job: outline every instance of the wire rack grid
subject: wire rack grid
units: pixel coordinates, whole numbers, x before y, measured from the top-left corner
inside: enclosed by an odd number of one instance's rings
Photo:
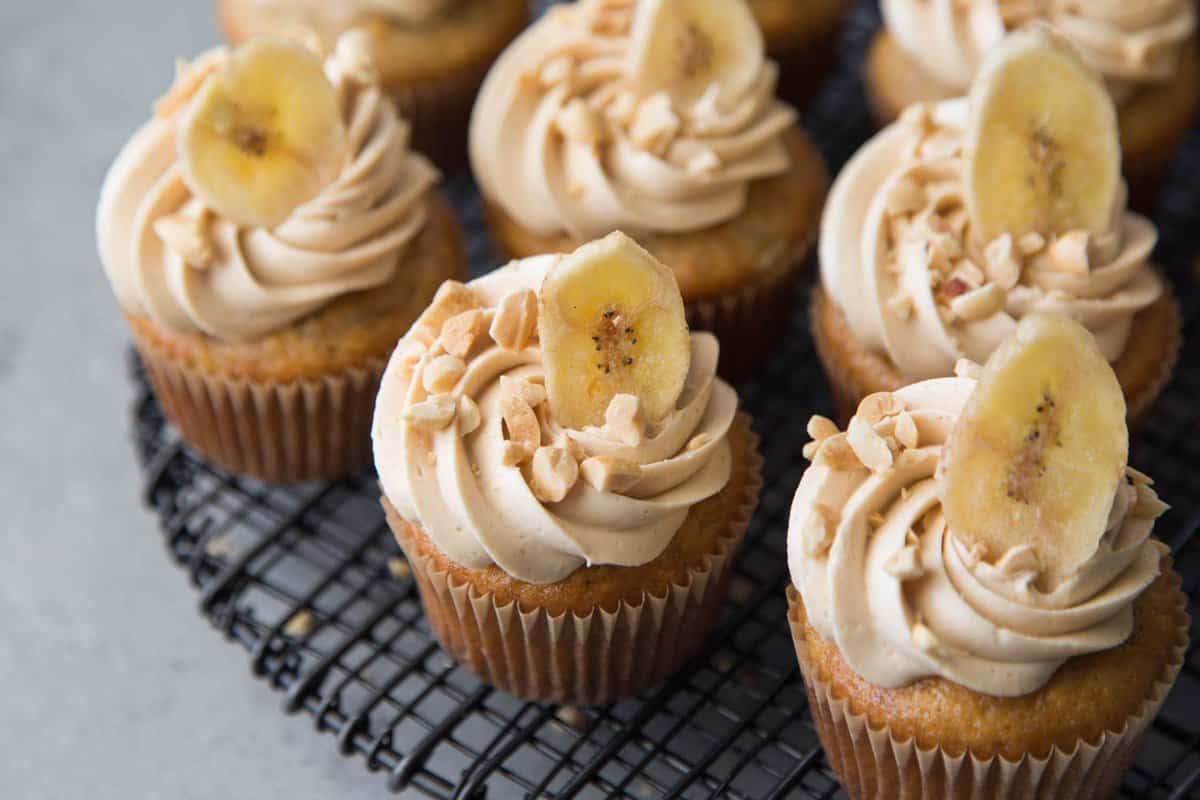
[[[722,618],[704,653],[665,684],[609,707],[578,709],[527,703],[482,685],[441,651],[424,620],[414,582],[384,523],[373,473],[332,483],[271,487],[220,472],[189,451],[165,422],[135,361],[131,369],[139,392],[133,412],[135,448],[144,469],[144,500],[158,515],[169,553],[199,591],[199,611],[230,640],[248,651],[253,672],[282,693],[285,711],[310,715],[317,729],[332,734],[340,753],[358,755],[398,793],[439,798],[528,797],[832,798],[840,795],[811,723],[785,619],[787,511],[804,465],[799,453],[808,414],[831,407],[802,311],[782,352],[740,391],[764,438],[765,484],[759,508],[739,555]],[[1162,233],[1158,253],[1182,300],[1188,341],[1174,382],[1135,441],[1133,463],[1157,476],[1159,492],[1176,506],[1157,528],[1173,549],[1191,601],[1200,603],[1200,548],[1187,546],[1200,524],[1200,339],[1196,335],[1200,290],[1191,262],[1200,248],[1200,130],[1193,133],[1156,220]],[[1195,645],[1138,761],[1126,778],[1122,796],[1177,799],[1200,794],[1200,654]],[[879,19],[873,2],[857,8],[841,43],[842,65],[804,120],[832,165],[841,165],[871,132],[856,68]],[[471,262],[476,273],[495,266],[470,180],[460,177],[447,188],[470,234]]]

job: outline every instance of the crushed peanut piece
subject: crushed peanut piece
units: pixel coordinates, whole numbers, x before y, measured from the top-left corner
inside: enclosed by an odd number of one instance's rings
[[[906,408],[905,404],[891,392],[876,392],[863,398],[858,407],[855,416],[859,417],[869,424],[874,425],[886,417],[895,415]]]
[[[1052,269],[1074,275],[1085,276],[1089,274],[1090,268],[1090,261],[1088,251],[1090,234],[1080,231],[1072,231],[1056,238],[1047,248],[1044,259]]]
[[[564,499],[577,482],[579,475],[579,464],[565,449],[549,446],[537,448],[533,456],[530,469],[529,486],[535,497],[542,502],[556,503]]]
[[[447,354],[438,357],[429,362],[422,371],[422,383],[425,389],[432,394],[442,394],[452,390],[466,371],[466,364],[462,359],[456,356]]]
[[[427,347],[431,346],[441,333],[444,325],[450,319],[464,312],[479,308],[479,302],[471,289],[459,281],[446,280],[438,289],[431,304],[421,316],[414,328],[414,333],[419,341]]]
[[[604,138],[605,131],[595,114],[583,99],[577,97],[568,102],[557,114],[554,119],[555,127],[567,140],[590,146],[601,144]]]
[[[533,453],[541,445],[541,428],[536,415],[527,401],[517,393],[503,394],[500,404],[500,411],[507,429],[509,442],[520,446],[531,458]]]
[[[499,303],[489,331],[491,338],[504,349],[518,351],[524,349],[536,332],[537,326],[537,298],[533,291],[526,289],[507,294]]]
[[[215,251],[207,229],[209,213],[206,211],[197,216],[178,213],[160,218],[154,222],[153,229],[163,243],[187,265],[200,270],[209,268],[215,259]]]
[[[235,549],[231,540],[227,535],[221,535],[208,540],[203,547],[206,554],[215,558],[223,558],[232,555]]]
[[[609,404],[605,414],[604,434],[609,438],[626,445],[637,446],[643,441],[645,432],[645,421],[641,411],[640,400],[637,396],[628,394],[615,394]]]
[[[466,436],[476,431],[481,423],[481,414],[475,401],[469,396],[463,395],[459,397],[457,412],[459,435]]]
[[[388,559],[387,564],[388,571],[392,578],[399,581],[408,579],[412,574],[411,568],[407,561],[403,558],[396,556]]]
[[[984,253],[987,274],[990,280],[1006,290],[1013,288],[1019,281],[1021,274],[1021,265],[1017,260],[1014,254],[1014,243],[1011,234],[1005,234],[991,241],[986,247]]]
[[[533,409],[539,406],[547,399],[547,393],[544,384],[536,383],[523,379],[510,377],[506,375],[502,375],[499,380],[501,392],[505,395],[514,395],[519,397],[523,400]]]
[[[594,456],[584,460],[580,466],[580,472],[585,481],[599,492],[620,493],[628,490],[639,481],[643,472],[638,464],[625,460],[609,456]]]
[[[287,636],[293,638],[300,638],[305,636],[312,631],[314,623],[314,617],[311,611],[307,609],[302,609],[289,618],[281,631]]]
[[[867,420],[861,416],[855,416],[851,421],[847,430],[847,441],[860,462],[873,472],[878,473],[884,472],[894,464],[894,456],[885,439],[878,434]]]
[[[822,441],[815,454],[814,465],[820,465],[836,471],[851,471],[860,469],[864,467],[847,440],[847,433],[840,433]]]
[[[439,430],[446,427],[454,417],[457,408],[457,404],[453,396],[446,394],[432,395],[422,402],[413,404],[406,409],[403,416],[406,421],[417,427],[432,430]]]
[[[812,415],[809,420],[806,427],[806,432],[812,440],[819,442],[836,435],[840,432],[838,426],[830,419],[821,415]]]
[[[640,103],[638,106],[629,129],[630,138],[637,147],[656,155],[663,155],[680,130],[682,124],[680,119],[673,109],[669,95],[665,92],[658,92]]]
[[[440,341],[448,353],[465,359],[470,353],[477,340],[488,326],[489,320],[482,310],[472,309],[460,313],[448,319],[442,328]]]
[[[1035,232],[1030,232],[1020,237],[1016,242],[1017,250],[1024,256],[1028,257],[1036,254],[1042,251],[1046,245],[1046,238],[1039,233]]]

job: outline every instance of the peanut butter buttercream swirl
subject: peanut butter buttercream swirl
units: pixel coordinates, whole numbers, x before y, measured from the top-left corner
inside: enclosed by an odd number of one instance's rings
[[[692,334],[691,371],[675,411],[654,429],[618,425],[612,416],[604,426],[568,431],[557,423],[545,393],[541,352],[536,337],[536,292],[558,256],[541,256],[513,263],[467,285],[449,283],[401,343],[385,372],[376,407],[373,434],[376,464],[385,496],[404,519],[422,527],[431,540],[454,561],[473,569],[496,565],[515,578],[532,583],[554,583],[584,565],[642,565],[662,554],[695,504],[718,493],[729,481],[732,461],[727,435],[737,410],[736,392],[715,375],[719,345],[710,334]],[[616,473],[621,483],[608,483]]]
[[[98,239],[105,268],[122,308],[182,334],[201,333],[226,341],[253,340],[273,332],[348,293],[380,286],[392,279],[407,249],[426,223],[426,195],[439,177],[434,167],[409,148],[409,127],[378,88],[362,81],[363,76],[343,63],[345,51],[326,62],[326,72],[341,97],[350,154],[336,179],[272,230],[241,226],[207,209],[185,184],[176,146],[178,113],[160,113],[130,139],[105,177],[97,219]],[[218,51],[200,57],[197,66],[219,64],[225,53]],[[183,72],[181,84],[198,83],[193,73]]]
[[[846,433],[838,433],[832,422],[816,417],[809,428],[817,440],[808,447],[814,461],[803,477],[792,507],[788,540],[789,565],[793,583],[802,596],[810,621],[823,638],[836,644],[847,664],[859,675],[880,687],[896,688],[926,677],[941,677],[990,696],[1020,696],[1040,689],[1067,658],[1112,648],[1127,640],[1133,628],[1133,601],[1157,578],[1165,546],[1149,537],[1161,506],[1146,478],[1132,469],[1119,489],[1096,553],[1074,573],[1053,586],[1040,585],[1036,557],[1027,545],[1019,545],[989,561],[963,543],[947,526],[939,498],[936,473],[943,446],[976,381],[958,376],[916,383],[889,395],[875,395],[864,401]]]
[[[546,235],[565,232],[577,238],[591,238],[613,231],[675,233],[699,230],[733,219],[744,209],[750,182],[785,172],[790,164],[782,135],[795,124],[796,112],[774,99],[778,68],[766,60],[756,80],[737,97],[722,97],[715,87],[688,107],[680,107],[664,91],[643,98],[635,91],[631,65],[633,0],[583,0],[553,9],[515,41],[500,58],[485,81],[471,121],[470,152],[474,172],[485,194],[525,228]]]
[[[1184,48],[1196,30],[1196,9],[1189,0],[975,0],[883,0],[882,6],[887,27],[904,50],[947,90],[965,92],[989,51],[1009,32],[1037,21],[1046,21],[1072,41],[1086,61],[1104,76],[1118,101],[1129,95],[1139,85],[1168,81],[1174,75]]]
[[[910,108],[901,119],[863,147],[842,172],[831,193],[822,224],[820,252],[822,282],[851,325],[858,342],[889,358],[907,381],[950,375],[959,357],[983,362],[1014,329],[1019,319],[1035,311],[1057,312],[1071,317],[1092,331],[1109,362],[1116,361],[1125,349],[1136,314],[1158,300],[1165,288],[1149,260],[1158,236],[1150,221],[1125,209],[1124,191],[1118,194],[1108,230],[1099,236],[1076,230],[1048,240],[1038,234],[979,242],[973,237],[964,196],[964,132],[968,108],[964,99]]]

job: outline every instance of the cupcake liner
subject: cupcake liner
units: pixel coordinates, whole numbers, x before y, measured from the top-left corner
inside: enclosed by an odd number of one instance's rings
[[[1181,625],[1171,657],[1139,708],[1127,717],[1119,731],[1105,731],[1095,743],[1080,739],[1070,751],[1054,747],[1044,758],[1028,754],[1015,762],[998,755],[982,759],[967,751],[957,756],[938,746],[923,748],[913,739],[901,739],[886,726],[873,729],[866,716],[854,712],[846,698],[839,698],[808,660],[803,628],[795,612],[799,594],[788,586],[789,620],[813,718],[829,762],[849,795],[857,800],[921,800],[925,798],[954,798],[964,800],[1024,800],[1031,797],[1052,800],[1089,800],[1113,795],[1140,748],[1146,732],[1179,673],[1186,655],[1188,619],[1180,596]]]
[[[718,548],[680,582],[669,585],[661,596],[648,589],[636,602],[621,601],[612,609],[598,607],[583,616],[570,610],[555,614],[541,607],[524,608],[516,601],[501,602],[494,594],[457,580],[412,543],[410,527],[383,498],[388,520],[412,568],[429,624],[444,649],[485,683],[527,700],[593,706],[634,694],[661,681],[680,669],[701,647],[715,623],[728,581],[733,553],[745,533],[762,485],[757,439],[747,426],[747,477],[742,500],[727,522],[728,531],[718,539]]]
[[[388,85],[387,90],[399,112],[412,126],[413,148],[429,157],[446,175],[452,175],[465,168],[467,157],[467,134],[470,115],[477,92],[490,66],[490,60],[415,83]]]
[[[720,297],[685,302],[685,310],[690,329],[711,331],[721,343],[720,374],[727,379],[739,380],[748,376],[778,347],[781,340],[786,337],[796,303],[796,284],[811,252],[813,237],[809,236],[778,256],[777,260],[756,280]]]
[[[137,345],[147,376],[166,418],[175,426],[183,440],[210,461],[227,471],[275,483],[337,478],[363,468],[371,463],[370,430],[375,398],[386,362],[382,360],[317,379],[282,383],[233,380],[207,374],[158,352],[151,344],[139,341]]]

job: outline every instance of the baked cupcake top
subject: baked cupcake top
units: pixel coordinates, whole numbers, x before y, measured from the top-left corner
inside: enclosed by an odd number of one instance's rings
[[[517,261],[469,284],[447,283],[400,344],[383,377],[373,429],[376,464],[385,496],[404,518],[420,526],[444,553],[467,568],[498,566],[513,577],[531,583],[554,583],[583,565],[642,565],[664,551],[694,505],[719,492],[730,479],[731,457],[727,434],[737,411],[737,393],[717,377],[718,343],[709,333],[688,333],[672,273],[619,233],[566,256],[543,256]],[[604,275],[619,275],[617,283],[606,282]]]
[[[883,0],[882,5],[886,26],[901,46],[936,80],[951,90],[966,90],[991,49],[1009,32],[1037,21],[1049,22],[1078,48],[1088,63],[1101,72],[1116,98],[1125,98],[1141,85],[1169,80],[1174,75],[1184,48],[1195,32],[1196,10],[1191,0],[1086,0],[970,0]]]
[[[299,46],[273,40],[255,40],[233,52],[217,49],[180,68],[174,87],[157,107],[155,115],[125,146],[106,175],[96,220],[101,258],[122,308],[181,334],[202,333],[224,341],[254,340],[284,327],[348,293],[383,285],[401,268],[405,252],[424,225],[426,196],[439,174],[423,157],[409,149],[409,127],[364,71],[350,48],[342,48],[324,64]]]
[[[995,49],[997,61],[975,81],[970,98],[914,106],[857,152],[835,182],[822,221],[820,252],[822,285],[846,316],[858,342],[887,357],[907,381],[949,375],[959,357],[983,362],[1024,316],[1036,310],[1068,314],[1095,334],[1105,355],[1113,362],[1124,352],[1135,314],[1158,300],[1165,288],[1149,260],[1158,236],[1150,221],[1127,210],[1114,109],[1097,80],[1079,69],[1073,55],[1040,28]],[[1032,79],[1043,69],[1060,70],[1062,78],[1036,95],[1017,86],[1025,69]],[[1072,94],[1081,100],[1077,119],[1062,111]],[[1046,125],[1024,130],[1028,119],[1037,119],[1045,107]]]
[[[705,229],[737,216],[745,206],[749,182],[785,172],[790,164],[782,135],[795,124],[795,111],[774,99],[778,68],[765,59],[762,36],[743,0],[685,4],[663,0],[582,0],[552,9],[508,47],[486,78],[471,120],[470,153],[474,172],[486,196],[527,229],[543,234],[566,233],[583,239],[618,230],[674,233]]]
[[[958,377],[929,380],[864,399],[845,433],[824,417],[812,417],[808,430],[814,440],[804,452],[813,462],[803,476],[791,512],[788,543],[790,573],[813,626],[863,679],[890,689],[933,675],[993,696],[1021,696],[1042,687],[1066,659],[1118,646],[1130,636],[1134,601],[1157,576],[1166,547],[1150,537],[1156,517],[1165,509],[1145,476],[1125,466],[1124,406],[1116,380],[1098,353],[1080,358],[1094,375],[1079,378],[1054,354],[1029,350],[1027,360],[998,381],[999,367],[963,363]],[[1076,411],[1093,403],[1108,403],[1103,424]],[[1003,521],[993,532],[1002,542],[975,537],[971,526]],[[1070,463],[1089,462],[1091,446],[1099,441],[1102,455],[1073,473]],[[1025,333],[1023,348],[1057,332]],[[1102,385],[1092,382],[1099,364],[1109,373]],[[1011,519],[1000,512],[1005,502],[1019,514]],[[1089,334],[1060,317],[1090,342]],[[1055,506],[1056,495],[1069,505]]]

